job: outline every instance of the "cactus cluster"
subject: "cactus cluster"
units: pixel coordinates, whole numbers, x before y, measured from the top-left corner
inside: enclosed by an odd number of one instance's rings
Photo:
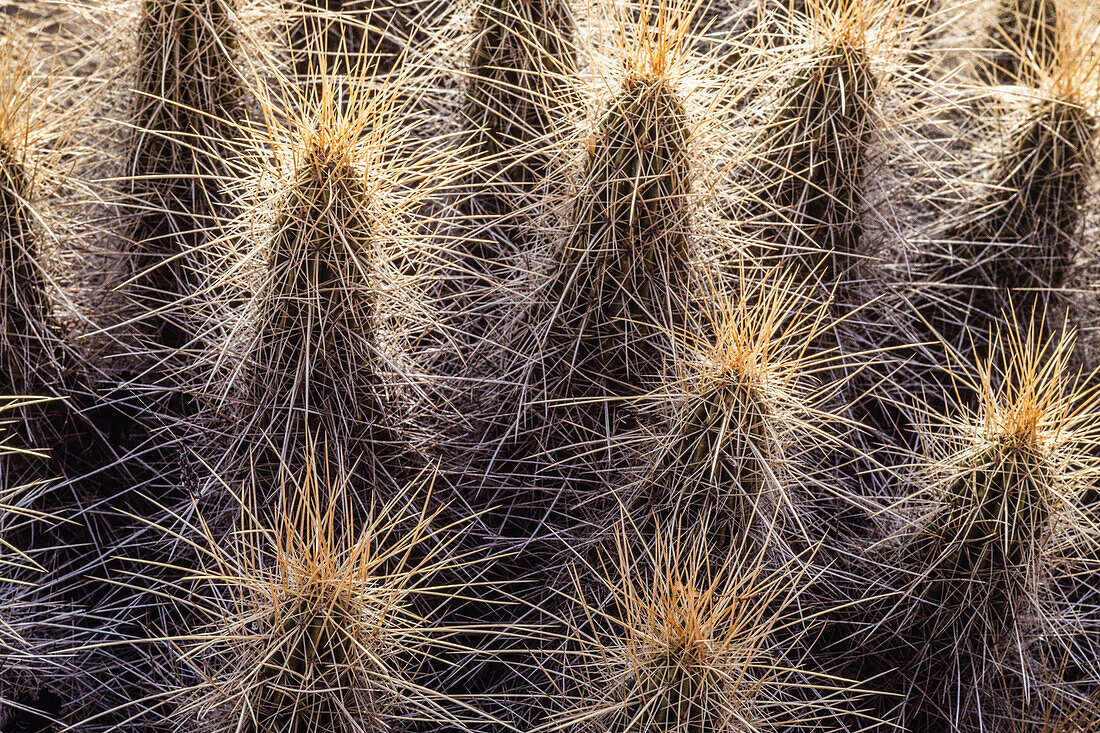
[[[703,5],[679,1],[472,0],[461,4],[258,0],[0,3],[0,632],[0,731],[53,731],[690,733],[1088,731],[1100,717],[1100,346],[1095,333],[1100,236],[1100,12],[1083,0],[751,0]]]

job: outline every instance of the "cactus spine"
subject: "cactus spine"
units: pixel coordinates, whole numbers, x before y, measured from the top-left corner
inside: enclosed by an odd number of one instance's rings
[[[1036,72],[1049,67],[1059,55],[1060,35],[1058,31],[1061,13],[1055,0],[1001,0],[996,18],[988,32],[989,44],[992,50],[991,58],[986,59],[981,71],[989,80],[998,83],[1011,83],[1020,82],[1034,84],[1041,78]]]
[[[842,37],[824,44],[789,82],[776,111],[762,162],[765,185],[761,203],[768,209],[765,220],[769,222],[767,237],[785,263],[804,278],[815,272],[827,290],[846,276],[861,253],[862,224],[860,219],[872,125],[875,82],[865,48]]]
[[[1007,353],[1000,375],[990,360],[982,367],[980,385],[981,404],[978,419],[967,427],[969,444],[943,461],[930,464],[944,475],[915,529],[905,530],[900,565],[909,576],[903,598],[912,610],[901,622],[904,637],[918,653],[905,665],[907,675],[924,693],[909,699],[905,714],[909,726],[986,726],[1006,713],[1014,686],[1031,684],[1032,668],[1026,658],[1035,652],[1034,640],[1043,632],[1035,623],[1051,600],[1049,593],[1060,572],[1080,561],[1073,556],[1087,540],[1059,520],[1073,515],[1089,478],[1089,460],[1075,444],[1077,430],[1091,431],[1088,407],[1096,398],[1076,391],[1067,370],[1073,339],[1065,335],[1058,341],[1040,341],[1039,328],[1033,325],[1025,335],[1009,335],[1004,342]],[[1063,557],[1049,555],[1054,546],[1063,546]]]
[[[16,37],[9,36],[0,41],[0,73],[6,80],[0,99],[0,403],[13,400],[10,431],[19,436],[12,446],[21,450],[41,450],[55,447],[57,425],[50,425],[58,416],[57,403],[18,399],[22,397],[50,398],[64,395],[70,366],[67,349],[52,313],[53,305],[43,264],[47,232],[39,206],[38,178],[52,162],[35,154],[34,143],[40,141],[42,120],[33,120],[36,89],[26,57],[21,58]],[[0,493],[30,479],[12,466],[42,464],[17,453],[0,457]]]
[[[382,255],[379,204],[368,184],[368,170],[378,163],[362,147],[361,100],[351,102],[347,113],[329,107],[327,96],[318,103],[316,120],[296,133],[303,137],[291,143],[295,149],[289,186],[278,208],[267,246],[267,272],[259,298],[259,310],[250,381],[251,400],[262,412],[254,417],[262,433],[261,442],[274,441],[276,473],[300,471],[305,449],[312,438],[328,444],[338,460],[353,460],[347,452],[353,444],[364,449],[389,435],[377,370],[379,362],[376,349],[378,268]]]
[[[948,300],[945,306],[934,302],[928,311],[932,325],[956,348],[967,351],[974,336],[982,337],[995,323],[1011,320],[1028,323],[1034,314],[1044,315],[1054,295],[1065,282],[1077,253],[1076,243],[1083,221],[1085,195],[1096,168],[1093,144],[1099,128],[1096,120],[1085,108],[1072,101],[1053,98],[1032,103],[1026,118],[1011,135],[1007,152],[998,160],[991,177],[991,193],[964,210],[958,223],[947,231],[945,252],[938,253],[931,276],[934,289],[945,288]]]

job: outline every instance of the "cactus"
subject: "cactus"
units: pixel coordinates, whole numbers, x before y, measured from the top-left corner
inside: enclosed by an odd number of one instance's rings
[[[929,321],[948,342],[964,350],[970,345],[964,341],[978,337],[1007,313],[1024,323],[1035,313],[1044,313],[1050,306],[1052,294],[1064,285],[1075,258],[1087,190],[1095,168],[1094,141],[1099,129],[1095,117],[1075,101],[1052,98],[1031,103],[1026,119],[1011,133],[1008,148],[996,163],[990,181],[990,193],[961,214],[959,222],[946,232],[947,251],[936,252],[930,277],[935,289],[944,288],[949,302],[928,307]]]
[[[21,156],[14,147],[12,140],[3,140],[0,144],[0,254],[3,274],[0,278],[0,305],[4,338],[2,358],[3,364],[0,393],[11,395],[40,393],[49,381],[49,369],[57,369],[52,358],[52,339],[48,329],[50,310],[45,281],[38,258],[37,230],[29,202],[33,200],[29,176]]]
[[[759,197],[767,227],[765,238],[779,256],[803,278],[816,272],[827,292],[838,282],[853,277],[852,269],[863,253],[861,213],[874,121],[873,111],[876,83],[865,46],[843,25],[794,72],[779,101],[758,163],[763,189]]]
[[[715,556],[706,541],[708,526],[705,521],[692,527],[690,540],[685,525],[643,532],[626,517],[612,529],[614,543],[603,549],[596,563],[574,571],[576,593],[570,600],[573,607],[565,618],[566,632],[575,646],[564,652],[562,685],[566,707],[549,722],[555,729],[599,731],[603,733],[669,732],[684,733],[731,732],[766,724],[773,716],[793,720],[807,712],[785,686],[796,679],[811,686],[823,682],[810,671],[786,665],[784,661],[799,642],[779,634],[791,610],[791,578],[783,571],[765,571],[758,555],[731,547]],[[817,710],[823,719],[848,692],[844,680],[834,680],[839,698]],[[580,578],[590,578],[593,588],[585,587]]]
[[[913,605],[899,627],[917,654],[903,666],[922,694],[908,700],[907,719],[913,726],[979,726],[1005,714],[1012,685],[1031,685],[1032,668],[1024,659],[1035,652],[1036,613],[1043,613],[1047,624],[1058,624],[1059,616],[1049,594],[1060,568],[1082,562],[1072,549],[1055,559],[1048,554],[1057,546],[1083,551],[1088,539],[1075,528],[1082,494],[1090,479],[1090,459],[1079,451],[1088,450],[1095,403],[1095,392],[1079,388],[1067,369],[1074,342],[1070,334],[1045,342],[1033,327],[1025,334],[1010,334],[1004,338],[1004,364],[988,361],[980,367],[980,413],[969,421],[962,449],[929,465],[942,476],[932,499],[902,543],[902,565],[911,580],[903,582],[905,603]]]
[[[57,433],[75,426],[66,424],[57,398],[65,395],[73,374],[73,356],[53,311],[52,284],[46,270],[44,249],[50,242],[49,219],[39,188],[56,175],[52,166],[57,162],[70,116],[59,113],[52,119],[41,81],[34,78],[29,57],[20,54],[18,35],[10,28],[0,43],[0,73],[7,81],[0,96],[0,402],[27,395],[42,398],[18,401],[13,408],[19,417],[10,431],[20,437],[12,446],[27,452],[48,449],[67,437]],[[45,463],[16,454],[0,458],[0,491],[11,488],[43,477],[31,469]],[[21,466],[33,471],[26,474]]]
[[[434,581],[455,559],[447,554],[452,540],[440,535],[439,511],[415,505],[426,500],[428,476],[409,486],[403,499],[375,504],[373,513],[356,521],[345,478],[332,474],[309,453],[304,471],[282,493],[281,510],[272,515],[266,499],[251,493],[240,495],[237,527],[224,544],[215,540],[202,517],[176,530],[148,521],[153,532],[186,533],[198,550],[193,567],[177,567],[187,579],[187,589],[165,587],[166,596],[187,619],[191,607],[199,611],[184,648],[178,648],[170,673],[180,687],[162,692],[174,702],[173,720],[218,731],[391,730],[412,710],[417,717],[445,716],[449,700],[431,688],[430,667],[423,662],[424,655],[436,653],[447,629],[435,626],[422,600],[439,607],[454,590]],[[193,689],[186,682],[191,673],[200,681]],[[461,713],[450,712],[451,720],[461,720]]]
[[[12,36],[0,64],[0,428],[0,571],[0,656],[0,729],[397,732],[422,730],[614,733],[900,730],[969,733],[1088,729],[1100,683],[1097,373],[1098,52],[1096,7],[1080,0],[786,0],[577,4],[570,0],[478,0],[460,8],[438,0],[379,5],[360,0],[135,0],[131,3],[10,3]]]
[[[566,482],[588,481],[618,460],[615,442],[621,400],[636,397],[658,387],[673,368],[676,335],[691,331],[698,321],[691,305],[706,298],[696,293],[697,279],[691,230],[691,125],[682,99],[674,87],[671,66],[683,38],[663,21],[656,28],[637,26],[626,76],[599,120],[585,160],[581,184],[568,215],[568,224],[554,253],[548,279],[540,290],[518,352],[524,356],[522,419],[533,423],[538,460],[548,459]]]
[[[256,360],[264,375],[255,380],[258,388],[257,404],[281,404],[284,400],[266,399],[269,395],[290,395],[290,404],[299,405],[305,414],[334,414],[376,422],[382,413],[376,398],[359,399],[361,392],[350,384],[362,365],[355,357],[363,342],[369,343],[375,328],[375,297],[371,289],[374,262],[378,256],[377,233],[367,212],[371,202],[362,173],[344,142],[332,136],[321,124],[309,139],[292,188],[281,208],[269,245],[269,283]],[[267,377],[277,382],[269,386]]]
[[[750,501],[763,497],[775,471],[763,463],[773,452],[766,411],[752,391],[732,376],[716,379],[691,398],[682,425],[663,457],[659,472],[668,478],[661,482],[660,490],[689,503],[705,499],[695,496],[700,488],[741,494]],[[752,512],[752,504],[748,507],[728,508],[738,519],[737,524],[742,530],[747,529]],[[739,503],[735,498],[718,495],[710,499],[721,505],[734,505]]]
[[[248,438],[248,450],[260,449],[254,470],[278,487],[282,475],[300,472],[308,440],[317,438],[328,444],[342,472],[355,461],[366,475],[384,478],[388,470],[372,462],[395,445],[381,374],[383,363],[378,344],[378,295],[385,282],[387,246],[398,235],[400,210],[387,210],[386,172],[380,172],[386,131],[372,126],[381,106],[390,103],[384,92],[369,100],[352,91],[343,109],[333,103],[336,84],[328,84],[307,113],[289,131],[291,157],[287,188],[275,205],[274,220],[262,251],[266,256],[266,272],[256,299],[256,331],[249,347],[247,385],[255,435]]]
[[[1057,2],[1053,0],[1001,0],[995,21],[988,30],[988,43],[993,52],[980,69],[988,80],[998,83],[1034,83],[1039,79],[1035,71],[1048,68],[1055,60],[1059,54],[1060,35],[1057,29],[1061,21]]]
[[[205,244],[217,235],[219,217],[225,216],[225,198],[219,186],[228,174],[226,160],[231,157],[232,123],[240,119],[245,98],[245,85],[238,68],[240,43],[233,0],[143,0],[137,41],[135,118],[129,154],[130,193],[135,200],[134,250],[131,255],[135,298],[154,314],[142,323],[156,342],[167,348],[180,348],[192,339],[191,329],[169,311],[178,300],[192,298],[208,286],[203,261]]]
[[[656,76],[630,76],[600,122],[595,148],[586,160],[583,197],[573,211],[574,234],[559,253],[550,297],[554,318],[551,336],[562,369],[569,371],[564,393],[576,397],[629,396],[653,387],[662,375],[671,335],[689,328],[691,292],[691,173],[688,155],[689,129],[683,103],[666,79]]]
[[[787,513],[792,503],[792,479],[798,472],[790,458],[804,449],[794,447],[816,431],[814,413],[826,395],[811,384],[808,376],[825,362],[806,351],[823,329],[822,307],[809,307],[790,279],[768,273],[757,283],[744,282],[736,295],[713,315],[715,343],[705,344],[694,370],[676,383],[675,396],[679,402],[670,425],[636,490],[640,512],[651,506],[670,518],[703,517],[713,526],[713,546],[740,545],[752,538],[761,548],[775,542],[781,527],[789,526]],[[814,479],[801,474],[793,483],[807,487]]]
[[[546,153],[565,126],[563,110],[576,69],[575,26],[570,9],[563,0],[516,2],[512,0],[487,0],[478,5],[475,18],[475,41],[470,53],[470,77],[465,96],[465,116],[471,128],[474,155],[495,161],[475,174],[489,190],[478,200],[483,210],[499,218],[525,206],[534,189],[552,174],[550,157]]]

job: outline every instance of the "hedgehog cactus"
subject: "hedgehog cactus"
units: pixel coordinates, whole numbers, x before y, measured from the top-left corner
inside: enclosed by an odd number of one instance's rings
[[[151,310],[164,309],[181,299],[192,297],[208,285],[203,264],[203,246],[216,235],[218,216],[224,216],[224,197],[219,186],[227,174],[232,122],[240,116],[245,87],[238,68],[239,41],[233,0],[143,0],[140,21],[134,86],[138,93],[130,154],[131,193],[137,201],[133,259],[135,297]],[[190,336],[186,326],[162,312],[146,321],[154,336],[164,347],[181,348]]]
[[[783,571],[766,571],[760,556],[730,547],[717,551],[707,542],[708,522],[666,526],[658,522],[653,533],[640,531],[629,516],[612,527],[614,545],[603,549],[597,565],[573,576],[596,581],[596,588],[587,590],[577,581],[576,609],[567,621],[570,637],[579,647],[565,652],[563,667],[566,709],[550,721],[555,729],[612,733],[730,733],[758,728],[776,720],[796,720],[807,712],[784,686],[795,679],[813,685],[815,676],[786,667],[783,661],[797,644],[798,632],[783,639],[779,633],[792,611],[792,578]],[[839,691],[844,681],[834,679]]]
[[[1023,588],[1014,583],[1026,581],[1026,574],[1017,571],[1032,566],[1036,557],[1036,547],[1052,513],[1051,500],[1052,475],[1034,447],[1013,437],[1004,436],[969,458],[965,473],[942,491],[943,511],[935,520],[931,547],[920,554],[937,564],[937,577],[930,582],[929,595],[932,604],[989,609],[994,613],[992,628],[1003,628],[1009,620],[1008,613]],[[988,580],[981,587],[965,592],[965,599],[955,596],[974,576]]]
[[[938,254],[931,273],[932,287],[946,290],[948,302],[931,304],[928,318],[939,333],[959,349],[967,349],[970,340],[1009,313],[1022,323],[1048,310],[1051,295],[1063,286],[1077,253],[1078,236],[1082,226],[1088,187],[1095,171],[1094,141],[1099,128],[1096,119],[1077,102],[1050,97],[1031,104],[1026,119],[1012,132],[1008,148],[992,172],[989,195],[967,209],[945,237],[947,251]]]
[[[988,31],[988,43],[993,52],[981,70],[992,81],[1000,83],[1012,83],[1018,81],[1033,83],[1039,78],[1034,70],[1048,68],[1055,60],[1059,53],[1060,36],[1058,30],[1061,20],[1057,3],[1053,0],[1001,0],[995,21]]]
[[[720,303],[707,331],[713,333],[712,343],[702,338],[694,368],[674,383],[673,395],[677,403],[668,430],[634,490],[639,511],[652,506],[668,521],[704,518],[714,529],[711,543],[717,548],[746,544],[762,548],[781,542],[778,529],[789,528],[787,513],[792,505],[791,483],[805,485],[813,479],[796,471],[790,455],[806,437],[820,431],[814,424],[824,414],[822,389],[813,386],[809,375],[822,366],[823,360],[806,352],[824,329],[822,315],[827,303],[809,307],[790,279],[768,273],[757,283],[744,282],[730,302]]]
[[[573,213],[574,234],[560,252],[553,286],[554,334],[564,367],[570,371],[568,394],[599,398],[633,395],[653,387],[662,375],[673,336],[689,328],[692,272],[691,217],[691,171],[688,156],[690,129],[682,100],[660,74],[629,76],[602,119],[585,167],[585,190]]]
[[[594,729],[603,733],[701,733],[732,730],[735,717],[752,718],[754,692],[760,692],[754,677],[767,662],[764,638],[769,630],[763,607],[751,602],[741,607],[735,594],[736,582],[724,577],[731,567],[711,568],[703,559],[700,547],[659,536],[656,549],[636,556],[626,546],[630,531],[623,526],[616,535],[618,562],[605,569],[607,583],[620,582],[608,611],[615,623],[609,637],[591,640],[604,663],[584,670],[592,687],[583,690],[590,698],[583,714],[594,719]],[[618,567],[628,558],[639,560],[639,568]]]
[[[442,630],[417,612],[416,598],[430,598],[440,591],[430,580],[453,560],[445,556],[449,541],[437,538],[436,511],[410,509],[409,501],[420,502],[425,483],[411,484],[400,502],[380,503],[362,521],[351,518],[351,501],[345,481],[308,456],[303,469],[282,493],[281,510],[272,516],[266,498],[250,495],[242,500],[238,525],[226,544],[220,544],[200,529],[204,565],[186,570],[191,586],[186,597],[175,588],[166,594],[183,608],[199,597],[207,619],[188,636],[189,649],[179,651],[182,668],[192,667],[201,681],[196,689],[185,685],[169,693],[181,704],[172,717],[214,731],[275,731],[279,733],[325,730],[335,732],[388,731],[409,711],[428,716],[441,705],[442,697],[416,680],[417,671]]]
[[[364,621],[354,611],[356,598],[343,598],[341,589],[320,587],[315,589],[299,589],[300,597],[287,608],[278,607],[264,623],[272,625],[268,632],[270,643],[262,659],[257,660],[254,678],[247,681],[255,690],[255,698],[250,704],[254,712],[255,731],[342,730],[346,728],[348,700],[362,690],[372,688],[372,702],[382,707],[393,703],[372,678],[383,680],[386,673],[385,667],[374,671],[375,661],[360,649],[362,641],[357,637]],[[385,730],[380,720],[367,720],[372,729]]]
[[[0,449],[0,514],[0,730],[174,730],[189,733],[390,733],[503,730],[537,733],[733,733],[893,729],[935,733],[1009,733],[1095,727],[1100,671],[1099,385],[1100,190],[1097,178],[1100,17],[1094,0],[661,0],[583,4],[570,0],[405,0],[136,0],[129,2],[6,2],[15,41],[0,56]]]
[[[523,197],[550,175],[550,160],[544,151],[553,144],[556,132],[564,125],[563,95],[568,94],[576,68],[575,26],[571,11],[563,0],[486,0],[478,5],[475,17],[475,42],[470,54],[470,79],[465,97],[465,116],[472,130],[476,155],[495,162],[477,175],[489,180],[489,187],[504,185],[513,190],[490,191],[481,200],[488,211],[498,216],[523,206]],[[492,181],[499,174],[504,181]]]
[[[50,162],[37,157],[31,143],[39,137],[41,121],[32,119],[34,109],[29,109],[36,91],[25,59],[17,58],[14,37],[5,37],[0,48],[0,74],[8,80],[0,97],[0,400],[11,400],[19,396],[51,397],[63,393],[66,376],[65,347],[58,333],[59,327],[53,316],[47,277],[43,268],[43,247],[49,232],[40,209],[36,178]],[[17,447],[25,450],[50,447],[57,437],[52,430],[46,431],[43,419],[55,412],[52,405],[31,400],[17,403],[14,410],[20,417],[11,430],[23,440]],[[0,490],[11,487],[13,473],[9,464],[22,458],[17,455],[0,459],[0,480]]]
[[[0,325],[4,336],[3,352],[0,357],[4,366],[0,370],[0,395],[38,394],[42,387],[42,380],[48,378],[44,371],[51,360],[49,340],[43,329],[50,314],[44,279],[38,260],[37,233],[29,202],[32,198],[29,176],[11,141],[5,140],[0,143],[0,275]]]
[[[769,227],[765,238],[786,264],[804,277],[815,272],[827,290],[846,277],[860,256],[862,235],[861,210],[874,120],[872,116],[876,83],[865,48],[855,39],[841,35],[820,47],[809,61],[799,68],[781,96],[759,163],[764,187],[759,204],[767,209],[764,219]]]
[[[728,714],[723,711],[721,697],[724,691],[720,672],[712,668],[706,656],[705,639],[672,639],[667,647],[655,652],[654,657],[639,665],[632,684],[625,696],[624,707],[606,726],[608,733],[640,733],[644,731],[666,731],[680,733],[707,733],[723,729],[723,720]]]
[[[749,535],[759,541],[778,521],[777,511],[782,503],[779,495],[786,468],[773,410],[754,375],[732,370],[710,370],[696,389],[690,389],[667,438],[644,477],[637,497],[640,507],[653,506],[668,518],[705,517],[714,527],[712,541],[716,548],[744,542]]]
[[[259,298],[260,312],[249,383],[264,443],[273,441],[282,469],[297,471],[309,438],[332,442],[337,459],[345,458],[338,436],[344,436],[362,448],[388,436],[377,369],[379,362],[376,351],[378,269],[383,253],[381,242],[383,220],[375,210],[379,204],[368,182],[368,169],[378,161],[365,159],[358,140],[363,131],[354,103],[346,114],[327,106],[327,97],[317,105],[318,117],[296,143],[290,184],[277,209],[273,230],[267,243],[268,269]]]
[[[1033,653],[1036,619],[1054,581],[1056,565],[1075,562],[1072,552],[1055,559],[1048,554],[1053,546],[1081,548],[1087,537],[1063,534],[1073,523],[1060,526],[1058,521],[1072,516],[1091,471],[1088,457],[1079,454],[1077,432],[1090,429],[1092,396],[1074,393],[1067,371],[1072,338],[1042,344],[1035,331],[1007,338],[1008,363],[998,375],[989,361],[982,369],[980,419],[970,426],[971,444],[943,461],[931,464],[945,476],[916,531],[905,538],[905,567],[913,572],[905,594],[915,604],[914,615],[903,624],[919,654],[909,663],[911,675],[926,693],[910,701],[909,724],[932,725],[931,720],[948,721],[957,727],[975,715],[988,722],[1006,711],[989,696],[1003,695],[1012,684],[1029,684],[1030,666],[1020,658]]]

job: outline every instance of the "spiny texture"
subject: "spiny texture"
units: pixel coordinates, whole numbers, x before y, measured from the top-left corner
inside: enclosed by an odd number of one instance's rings
[[[284,8],[289,17],[286,38],[294,68],[300,77],[317,81],[319,77],[346,74],[384,75],[394,70],[400,60],[413,51],[429,32],[428,28],[439,16],[448,12],[447,5],[436,0],[407,0],[395,3],[380,3],[373,0],[285,0]]]
[[[754,285],[744,283],[713,320],[714,343],[703,342],[693,370],[683,376],[673,387],[676,404],[671,423],[637,488],[638,512],[652,506],[669,521],[705,521],[712,527],[711,544],[716,549],[743,545],[765,548],[789,525],[787,514],[791,504],[791,444],[814,432],[813,406],[822,396],[810,376],[821,364],[806,351],[820,329],[820,314],[808,309],[788,282],[771,276]],[[800,475],[803,488],[812,480]]]
[[[1058,99],[1047,99],[1032,104],[1024,121],[1014,130],[989,179],[989,195],[969,206],[946,234],[932,261],[931,288],[941,292],[930,319],[942,336],[959,348],[967,349],[966,339],[981,338],[991,324],[1009,312],[1025,324],[1034,312],[1043,313],[1053,292],[1064,284],[1074,262],[1088,188],[1095,170],[1094,142],[1098,129],[1097,121],[1083,106]]]
[[[902,543],[898,565],[911,577],[902,583],[901,603],[909,608],[900,627],[913,656],[902,665],[908,679],[921,693],[907,697],[904,719],[918,730],[943,725],[969,730],[1011,719],[1012,689],[1035,685],[1035,675],[1045,662],[1030,660],[1041,651],[1038,640],[1059,627],[1059,611],[1052,604],[1060,568],[1077,566],[1095,541],[1094,528],[1082,521],[1081,494],[1096,472],[1088,451],[1095,428],[1095,395],[1077,390],[1067,370],[1073,339],[1045,342],[1034,332],[1006,337],[1006,363],[981,365],[979,414],[957,426],[960,449],[929,466],[939,478]],[[1061,639],[1050,653],[1055,657],[1074,653]]]
[[[175,729],[291,733],[306,731],[390,731],[403,728],[406,717],[441,721],[446,701],[431,689],[423,655],[434,653],[448,630],[435,625],[434,596],[447,596],[447,589],[433,583],[438,573],[450,563],[435,515],[412,504],[423,500],[423,485],[410,486],[403,501],[386,504],[359,522],[349,519],[349,499],[343,483],[328,484],[321,465],[311,464],[285,491],[282,511],[272,517],[264,499],[244,498],[237,527],[224,543],[216,540],[201,520],[185,530],[199,553],[194,567],[179,567],[185,585],[166,589],[170,600],[183,610],[190,606],[199,616],[172,668],[180,687],[165,693],[180,707],[170,715]],[[196,677],[196,688],[188,688],[189,675]],[[417,598],[427,599],[428,605],[417,606]]]
[[[61,701],[54,690],[73,670],[63,650],[74,643],[72,632],[81,624],[72,618],[72,609],[64,601],[64,594],[73,581],[72,577],[50,573],[56,561],[48,541],[41,540],[49,531],[47,526],[58,518],[44,513],[39,507],[52,488],[47,482],[18,486],[0,483],[0,729],[21,730],[20,726],[45,725],[49,715],[56,714]],[[8,450],[6,428],[10,426],[9,419],[19,417],[10,410],[19,403],[0,397],[0,461]],[[0,470],[9,470],[1,462]]]
[[[51,398],[64,394],[67,371],[67,352],[52,312],[50,284],[44,268],[44,246],[48,240],[35,179],[50,162],[37,158],[31,144],[38,139],[42,123],[33,119],[36,88],[25,59],[19,58],[14,38],[6,37],[0,50],[0,72],[6,79],[0,98],[0,399],[13,400],[20,396]],[[51,449],[57,437],[50,418],[56,404],[24,399],[12,408],[20,417],[9,430],[19,440],[12,446],[25,450]],[[0,490],[19,485],[21,472],[14,467],[26,462],[21,455],[0,456]]]
[[[12,390],[32,390],[5,428],[19,454],[0,457],[0,571],[25,585],[0,584],[0,729],[204,733],[856,733],[1035,733],[1093,726],[1100,678],[1100,467],[1095,276],[1100,269],[1094,1],[1059,0],[1081,34],[1031,84],[974,84],[990,0],[750,0],[581,3],[571,0],[422,0],[376,7],[365,1],[225,0],[7,3],[2,7],[43,30],[28,54],[56,103],[0,130],[0,303]],[[36,402],[63,406],[48,431],[27,417]],[[981,341],[980,349],[941,348],[944,335]],[[1058,319],[1082,339],[1047,343]],[[20,339],[42,341],[43,370]],[[1028,122],[1003,141],[1001,118]],[[14,460],[27,465],[33,480],[11,479]]]
[[[569,707],[552,718],[553,729],[607,733],[720,733],[777,728],[796,722],[802,713],[793,684],[814,684],[814,675],[792,666],[778,632],[788,618],[792,578],[784,572],[765,572],[757,556],[733,550],[719,554],[715,562],[705,540],[708,524],[657,530],[653,537],[637,537],[638,529],[627,520],[615,530],[614,543],[593,567],[578,569],[577,578],[593,576],[596,587],[585,590],[580,583],[565,623],[570,646],[564,654],[564,689]]]
[[[289,185],[278,205],[274,225],[266,244],[267,271],[257,303],[259,310],[249,376],[250,398],[257,411],[252,422],[260,433],[256,445],[271,444],[274,475],[301,470],[303,455],[310,438],[330,442],[337,460],[360,461],[359,452],[389,438],[378,369],[380,364],[376,343],[378,279],[383,253],[381,238],[388,235],[386,212],[368,177],[377,160],[364,153],[358,140],[364,132],[359,120],[319,106],[320,114],[311,126],[298,130]],[[354,445],[355,455],[344,455]]]
[[[290,18],[287,40],[297,73],[305,78],[316,75],[347,73],[355,61],[365,60],[371,69],[383,64],[382,54],[368,61],[363,54],[381,50],[378,39],[367,47],[367,30],[364,26],[370,16],[355,17],[355,10],[360,16],[368,6],[356,0],[307,0],[286,3]],[[400,48],[392,43],[386,46],[387,55],[395,55]]]
[[[750,386],[741,383],[734,374],[705,383],[699,392],[689,397],[671,443],[664,449],[652,480],[653,501],[687,507],[709,506],[730,517],[735,533],[740,534],[749,529],[758,504],[766,500],[766,493],[774,486],[779,462],[775,457],[775,441],[769,428],[767,410]],[[770,458],[775,464],[767,465]]]
[[[800,66],[782,94],[762,147],[758,173],[762,187],[759,204],[763,209],[766,242],[790,266],[804,277],[814,272],[828,291],[858,262],[863,228],[860,218],[868,163],[868,149],[872,139],[875,82],[866,50],[845,40],[824,44],[805,65]]]
[[[26,575],[35,576],[43,570],[17,541],[26,535],[27,525],[31,522],[28,498],[32,498],[35,494],[25,487],[13,488],[0,487],[0,566],[3,570],[0,576],[0,723],[4,722],[4,709],[16,702],[16,698],[37,691],[33,663],[35,655],[34,645],[25,636],[33,627],[33,603],[27,600],[34,592],[33,583],[27,583]],[[5,417],[7,405],[0,403],[0,419]],[[0,456],[8,452],[0,446]]]
[[[50,310],[45,279],[39,261],[38,230],[30,203],[33,199],[29,172],[25,169],[23,156],[16,150],[14,141],[0,141],[0,264],[0,325],[3,335],[0,395],[40,394],[49,383],[51,367],[56,370],[53,360],[53,338],[48,329]]]
[[[662,376],[674,336],[691,328],[690,305],[692,299],[691,176],[689,157],[690,128],[682,100],[663,77],[629,76],[600,123],[585,166],[584,189],[572,215],[573,234],[558,254],[550,296],[550,339],[557,368],[554,378],[565,386],[553,393],[561,397],[602,399],[633,395],[653,387]]]
[[[136,208],[132,262],[135,297],[152,313],[143,320],[151,336],[164,347],[179,348],[191,339],[189,329],[169,312],[180,298],[193,298],[208,285],[204,261],[204,244],[217,235],[217,217],[225,215],[221,184],[226,175],[226,160],[233,155],[227,142],[232,137],[231,122],[239,118],[244,100],[244,84],[238,68],[239,41],[233,0],[144,0],[138,30],[135,88],[137,96],[129,162],[130,190]]]
[[[472,130],[474,154],[493,162],[477,173],[489,191],[479,199],[488,213],[500,216],[529,205],[531,191],[552,173],[546,150],[551,147],[565,125],[564,108],[576,68],[575,25],[570,8],[563,0],[485,0],[478,4],[475,16],[475,41],[470,53],[470,77],[465,97],[465,116]]]
[[[988,31],[988,43],[993,52],[982,70],[990,80],[999,83],[1036,82],[1040,76],[1035,72],[1048,68],[1055,60],[1059,53],[1060,36],[1058,32],[1060,16],[1056,0],[1001,0],[995,21]]]

